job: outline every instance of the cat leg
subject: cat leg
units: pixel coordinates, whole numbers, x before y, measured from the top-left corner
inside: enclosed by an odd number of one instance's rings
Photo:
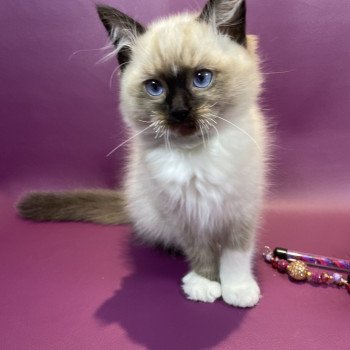
[[[207,246],[193,244],[186,247],[185,253],[190,262],[191,270],[188,274],[183,277],[182,281],[183,283],[182,288],[188,299],[197,301],[208,302],[212,302],[221,296],[221,287],[219,282],[218,259],[219,254],[218,254],[217,250]]]
[[[252,272],[252,265],[253,249],[232,249],[224,248],[221,254],[220,261],[220,276],[222,291],[222,296],[225,302],[234,306],[241,307],[252,307],[256,305],[260,298],[260,290]]]

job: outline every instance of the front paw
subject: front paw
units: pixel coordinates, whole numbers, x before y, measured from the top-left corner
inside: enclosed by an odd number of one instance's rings
[[[222,284],[222,296],[225,302],[231,305],[238,307],[246,308],[247,307],[251,307],[255,306],[258,302],[260,298],[261,294],[260,293],[260,289],[257,283],[254,279],[248,279],[238,283],[232,284]]]
[[[212,303],[221,296],[221,287],[220,283],[213,281],[209,280],[206,278],[199,275],[196,272],[192,271],[182,278],[183,283],[182,288],[186,295],[188,299],[197,301],[208,302]]]

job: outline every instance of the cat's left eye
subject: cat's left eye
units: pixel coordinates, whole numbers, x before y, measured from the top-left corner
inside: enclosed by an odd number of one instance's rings
[[[205,69],[198,71],[194,74],[193,83],[193,85],[198,88],[205,88],[209,86],[212,81],[213,75],[213,73],[209,70],[203,70]]]

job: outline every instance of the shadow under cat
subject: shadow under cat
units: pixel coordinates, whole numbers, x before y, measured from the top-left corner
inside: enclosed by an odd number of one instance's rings
[[[95,313],[95,317],[105,325],[116,323],[125,329],[132,340],[153,350],[189,349],[194,350],[213,348],[238,329],[244,317],[249,310],[239,309],[224,304],[221,300],[213,303],[203,303],[187,300],[182,293],[180,286],[181,277],[187,272],[187,265],[181,256],[170,255],[154,248],[130,244],[127,254],[130,263],[134,265],[135,272],[124,279],[121,289],[103,303]]]

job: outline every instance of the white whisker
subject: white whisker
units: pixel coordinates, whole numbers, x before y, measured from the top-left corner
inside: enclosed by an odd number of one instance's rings
[[[282,71],[268,72],[264,72],[261,74],[265,75],[280,74],[282,74],[294,72],[296,71],[296,69],[292,69],[290,70]]]
[[[216,132],[218,139],[220,137],[219,132],[215,125],[210,123],[209,125],[214,128],[214,129]]]
[[[236,129],[240,131],[252,140],[260,151],[261,151],[261,149],[260,147],[254,138],[248,133],[243,129],[238,126],[232,122],[227,120],[226,119],[219,116],[215,116],[218,118],[228,123],[236,128]]]
[[[107,154],[106,157],[108,157],[118,149],[124,145],[128,142],[136,137],[148,129],[152,127],[152,125],[149,125],[149,126],[145,128],[131,137],[129,138],[125,141],[120,144]]]
[[[165,138],[166,148],[170,151],[171,151],[171,147],[169,135],[169,129],[166,129],[165,134]]]
[[[164,127],[159,131],[159,135],[158,133],[156,138],[159,139],[163,137],[165,135],[166,131]]]
[[[199,125],[200,131],[202,138],[205,149],[206,147],[206,143],[204,135],[202,125],[204,124],[200,123]]]
[[[205,131],[207,138],[207,139],[209,143],[210,134],[209,129],[210,131],[210,123],[206,122],[205,125]]]
[[[114,75],[118,69],[120,67],[116,67],[113,71],[110,78],[109,83],[110,90],[112,88],[112,84]]]
[[[101,51],[106,50],[110,48],[110,45],[106,45],[106,46],[101,48],[87,49],[83,49],[74,51],[68,58],[68,62],[69,61],[75,56],[80,53],[84,52]]]
[[[217,124],[217,123],[213,118],[209,117],[208,116],[210,115],[216,117],[216,115],[212,114],[205,114],[202,116],[204,116],[206,121],[209,121],[215,123],[213,124]]]
[[[215,102],[214,104],[207,106],[207,108],[211,108],[217,105],[218,103],[219,102]]]

